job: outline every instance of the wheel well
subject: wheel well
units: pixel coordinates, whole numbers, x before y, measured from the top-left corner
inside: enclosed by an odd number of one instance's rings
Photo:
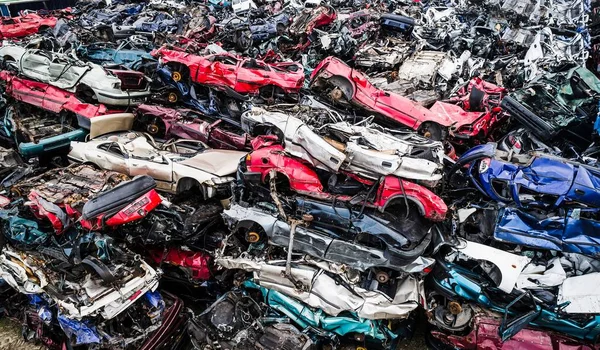
[[[247,220],[237,223],[235,230],[240,237],[243,237],[245,241],[249,243],[253,243],[265,239],[267,235],[265,230],[263,226],[256,222],[251,220]],[[253,231],[258,234],[256,241],[252,241],[248,239],[248,234]]]
[[[284,194],[292,192],[291,188],[290,183],[289,177],[285,174],[281,172],[276,172],[276,180],[275,178],[276,185],[276,189],[278,193],[284,193]],[[265,184],[270,187],[270,177],[268,173],[265,178]]]
[[[180,62],[172,61],[171,62],[167,62],[166,65],[168,67],[172,74],[175,72],[179,72],[182,76],[182,80],[184,80],[187,78],[191,78],[190,73],[190,68],[185,64]]]
[[[259,123],[252,128],[251,133],[252,136],[255,137],[263,135],[274,135],[278,137],[279,142],[283,143],[286,139],[282,130],[276,126],[270,123]]]
[[[100,170],[100,167],[96,164],[92,162],[88,161],[84,162],[83,161],[82,165],[90,166],[97,170]]]
[[[354,94],[354,86],[352,82],[348,79],[345,77],[338,75],[336,75],[329,78],[328,83],[329,84],[339,88],[345,94],[347,99],[350,100]]]
[[[202,188],[198,180],[189,177],[185,177],[178,180],[177,184],[176,193],[179,194],[197,187],[197,188],[202,189]]]
[[[424,207],[415,197],[409,196],[397,195],[388,201],[380,211],[384,211],[388,208],[404,208],[404,210],[410,210],[410,208],[406,209],[406,205],[408,204],[408,206],[417,209],[421,216],[425,216],[425,212]]]
[[[418,132],[422,134],[426,137],[436,141],[440,141],[445,139],[447,133],[447,129],[439,123],[431,121],[427,121],[422,123],[418,128]]]
[[[92,88],[85,84],[81,83],[77,85],[76,92],[75,91],[76,96],[82,100],[87,103],[96,103],[97,101],[97,97],[95,92]]]
[[[16,71],[19,69],[16,67],[11,67],[11,64],[9,63],[14,63],[16,66],[16,59],[10,55],[6,55],[2,57],[1,68],[4,69],[11,71]]]
[[[139,131],[147,132],[156,137],[162,138],[166,137],[166,123],[159,117],[154,117],[146,115],[141,115],[139,118],[135,118],[134,123],[135,127],[133,128]],[[156,131],[153,132],[150,127],[153,123],[156,127]]]

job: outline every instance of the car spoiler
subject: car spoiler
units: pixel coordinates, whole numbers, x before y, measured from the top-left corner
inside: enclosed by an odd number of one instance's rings
[[[98,196],[85,204],[82,210],[82,218],[85,220],[90,220],[95,218],[102,214],[106,216],[113,214],[124,208],[133,201],[156,187],[156,183],[154,179],[146,175],[136,177],[130,181],[121,184],[108,191],[102,193]]]

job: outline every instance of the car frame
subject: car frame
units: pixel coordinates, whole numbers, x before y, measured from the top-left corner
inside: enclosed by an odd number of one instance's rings
[[[310,197],[326,201],[349,202],[357,201],[359,205],[378,209],[383,212],[394,203],[401,205],[411,204],[415,205],[421,215],[430,220],[440,221],[445,218],[448,208],[442,199],[426,188],[412,182],[391,175],[383,176],[377,180],[364,179],[352,174],[345,174],[351,179],[362,185],[370,188],[369,197],[358,195],[335,194],[326,192],[319,176],[314,168],[301,159],[290,156],[281,145],[275,144],[256,149],[247,155],[237,174],[247,183],[257,187],[270,182],[271,172],[280,181],[284,179],[292,191]]]
[[[509,152],[498,150],[496,143],[489,143],[471,148],[461,156],[449,172],[454,173],[463,166],[469,164],[465,173],[476,188],[494,201],[502,203],[515,203],[516,207],[535,206],[548,208],[556,208],[574,204],[578,206],[583,205],[596,208],[600,207],[600,169],[563,158],[551,155],[537,153],[511,156]]]
[[[2,17],[0,20],[0,39],[11,38],[17,38],[24,37],[35,34],[46,29],[53,28],[56,24],[57,18],[53,16],[40,16],[38,13],[30,12],[16,17]]]
[[[364,143],[357,141],[339,142],[331,137],[324,137],[318,134],[302,120],[292,115],[275,111],[268,111],[261,108],[254,107],[243,113],[241,119],[242,128],[251,135],[255,135],[267,128],[277,128],[285,140],[280,140],[288,153],[305,160],[314,166],[335,172],[346,171],[365,178],[376,179],[382,176],[393,175],[412,180],[418,180],[431,184],[436,184],[442,177],[443,146],[441,142],[432,141],[415,134],[403,139],[397,138],[372,128],[364,130],[365,134],[361,139]],[[332,123],[319,126],[318,130],[330,130],[337,136],[347,131],[355,131],[350,124],[336,124]],[[418,158],[410,156],[413,148],[417,154],[420,150],[425,149],[430,152],[433,159]],[[380,152],[369,144],[378,139],[386,141],[386,152]]]

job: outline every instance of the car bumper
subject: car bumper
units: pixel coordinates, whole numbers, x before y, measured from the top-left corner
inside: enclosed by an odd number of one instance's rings
[[[83,141],[88,133],[89,132],[81,128],[73,131],[40,140],[40,142],[36,143],[31,142],[19,144],[19,151],[22,156],[26,158],[35,157],[44,154],[69,148],[71,141]]]
[[[120,93],[115,94],[102,91],[95,91],[98,98],[98,103],[115,106],[121,106],[138,105],[144,102],[149,97],[151,93],[147,90],[141,91],[124,91]]]

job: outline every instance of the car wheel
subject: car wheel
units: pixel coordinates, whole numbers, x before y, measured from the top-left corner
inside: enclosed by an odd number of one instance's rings
[[[171,91],[172,92],[168,92],[167,97],[167,101],[172,104],[174,104],[178,102],[178,96],[177,92]]]
[[[258,224],[254,223],[249,227],[240,228],[239,233],[239,237],[246,243],[250,244],[259,242],[264,241],[268,238],[266,233],[262,227]]]
[[[22,192],[21,189],[16,186],[12,186],[9,191],[11,199],[12,198],[17,198],[22,196]]]
[[[273,85],[269,85],[259,89],[259,93],[260,97],[264,99],[266,104],[274,104],[277,99],[285,98],[285,94],[283,90],[279,87]]]
[[[178,63],[168,63],[167,65],[169,69],[171,72],[171,78],[176,82],[188,82],[189,80],[189,71],[188,67],[182,64]]]
[[[153,137],[164,138],[166,133],[166,128],[164,122],[160,118],[156,117],[150,117],[142,116],[138,122],[136,122],[135,129],[146,132],[153,136]]]
[[[345,78],[339,76],[335,76],[329,79],[328,83],[332,88],[329,93],[329,96],[334,103],[347,104],[352,100],[353,92],[353,88],[351,83]]]

